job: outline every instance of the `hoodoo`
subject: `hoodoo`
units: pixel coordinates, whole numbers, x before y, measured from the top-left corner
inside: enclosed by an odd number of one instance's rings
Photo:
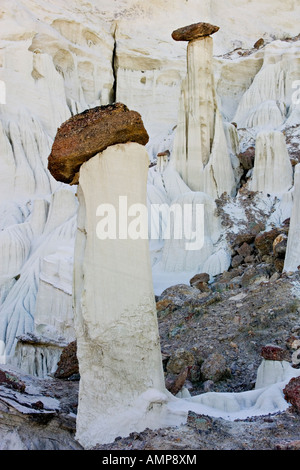
[[[98,124],[107,130],[107,141],[111,144],[78,167],[78,162],[83,159],[79,151],[74,159],[63,160],[70,181],[74,172],[79,172],[78,196],[79,200],[78,227],[75,247],[74,266],[74,310],[80,378],[79,402],[77,418],[77,439],[86,448],[101,443],[111,442],[119,435],[125,436],[132,432],[171,424],[173,414],[167,413],[167,393],[165,388],[152,279],[149,247],[147,237],[134,236],[129,224],[136,221],[137,212],[141,206],[146,207],[147,197],[147,178],[149,158],[145,147],[138,142],[130,141],[122,143],[114,142],[116,129],[133,140],[135,136],[126,131],[130,126],[132,113],[123,108],[119,123],[111,106],[112,113],[100,110],[104,121]],[[78,131],[80,135],[80,122],[85,123],[85,118],[75,117],[77,128],[73,142],[72,133],[65,135],[67,145],[75,151]],[[139,218],[139,233],[147,232],[147,216]],[[127,213],[122,212],[119,199],[126,200]],[[117,236],[113,236],[115,226],[119,226]],[[140,140],[140,133],[138,140],[146,141],[147,133]],[[55,157],[59,162],[59,152]]]
[[[177,41],[188,41],[187,52],[187,74],[182,85],[179,107],[177,131],[174,142],[172,160],[176,169],[191,190],[204,192],[215,198],[220,196],[224,191],[231,195],[235,189],[235,180],[222,119],[217,103],[212,63],[213,63],[213,40],[210,35],[218,31],[219,27],[204,23],[199,23],[175,30],[172,34],[173,39]]]

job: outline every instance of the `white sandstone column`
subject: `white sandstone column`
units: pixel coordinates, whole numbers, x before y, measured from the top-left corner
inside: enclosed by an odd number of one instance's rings
[[[153,290],[149,248],[147,238],[133,239],[134,233],[147,233],[147,216],[140,219],[142,225],[134,227],[133,223],[138,222],[137,203],[146,207],[146,194],[149,159],[144,146],[136,143],[114,144],[81,165],[78,192],[79,202],[78,227],[75,250],[74,291],[75,323],[80,373],[80,387],[76,438],[86,449],[96,444],[112,442],[117,436],[125,436],[134,431],[139,432],[148,427],[155,428],[170,424],[172,416],[166,411],[167,395],[164,382],[155,301]],[[117,239],[99,239],[101,225],[112,234],[116,227]],[[127,211],[132,211],[128,218],[129,237],[126,232]]]
[[[297,271],[300,264],[300,164],[297,164],[295,168],[294,182],[293,201],[293,205],[290,223],[289,233],[288,237],[286,254],[283,271],[290,272]]]
[[[249,189],[252,191],[262,191],[262,192],[280,196],[288,191],[292,187],[293,181],[293,171],[288,152],[284,135],[281,131],[268,131],[259,133],[256,140],[255,158],[252,178],[249,185]]]
[[[178,116],[178,125],[174,141],[172,159],[174,166],[190,189],[194,191],[203,191],[215,198],[219,196],[225,191],[230,195],[234,192],[235,180],[227,145],[226,137],[220,112],[217,104],[213,70],[213,39],[210,35],[189,40],[187,48],[187,75],[182,85]]]

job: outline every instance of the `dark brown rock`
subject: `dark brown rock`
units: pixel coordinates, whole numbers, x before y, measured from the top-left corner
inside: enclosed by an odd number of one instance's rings
[[[79,374],[79,368],[77,356],[77,345],[76,341],[73,341],[63,349],[60,359],[57,365],[57,369],[54,375],[56,378],[65,379],[70,378],[71,376]]]
[[[244,258],[245,258],[251,255],[253,250],[251,246],[248,243],[244,242],[237,250],[238,254]]]
[[[181,390],[185,383],[188,375],[188,368],[184,368],[177,376],[167,376],[165,383],[166,387],[168,391],[175,395]]]
[[[190,280],[190,284],[191,286],[196,288],[202,292],[207,292],[210,290],[208,284],[210,278],[209,274],[205,273],[201,273],[196,275]]]
[[[295,377],[297,378],[292,378],[290,381],[286,386],[283,391],[285,400],[290,403],[295,410],[299,413],[300,413],[300,377]]]
[[[255,239],[255,245],[257,249],[261,255],[266,255],[273,251],[273,243],[276,238],[280,233],[278,229],[274,228],[272,230],[258,234]]]
[[[190,283],[191,287],[192,286],[196,283],[201,282],[208,283],[210,279],[210,278],[209,274],[205,273],[199,273],[201,274],[197,274],[191,278]]]
[[[261,348],[261,355],[265,360],[280,361],[286,360],[286,351],[282,348],[278,346],[274,345],[267,345]]]
[[[242,166],[244,170],[248,170],[252,169],[254,165],[255,153],[255,148],[252,146],[246,150],[238,155],[238,159],[239,159]]]
[[[276,258],[274,260],[274,267],[277,273],[282,273],[284,268],[284,259]]]
[[[25,383],[16,376],[16,375],[6,371],[0,370],[0,385],[4,385],[9,387],[22,393],[24,393],[26,388]]]
[[[238,267],[242,262],[243,264],[244,257],[240,255],[237,255],[233,257],[231,262],[231,266],[234,268]]]
[[[255,42],[255,43],[253,47],[256,49],[258,49],[264,45],[264,40],[265,39],[261,38],[259,39]]]
[[[240,233],[234,237],[233,241],[232,242],[232,246],[239,246],[243,244],[243,243],[247,243],[249,244],[253,242],[254,242],[257,232],[255,231],[250,231],[252,232],[248,232]]]
[[[178,29],[172,32],[172,38],[177,41],[190,41],[210,35],[216,33],[219,29],[219,27],[208,23],[201,22],[193,24]]]
[[[53,177],[57,180],[65,183],[74,184],[78,183],[78,173],[81,165],[98,153],[104,150],[111,145],[129,142],[136,142],[142,145],[146,145],[149,139],[147,132],[144,127],[140,114],[135,111],[131,111],[123,103],[115,103],[117,104],[96,107],[85,111],[72,117],[60,126],[57,132],[48,161],[48,168]]]

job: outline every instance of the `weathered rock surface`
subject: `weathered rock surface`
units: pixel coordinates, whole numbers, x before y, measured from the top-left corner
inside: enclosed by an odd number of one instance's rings
[[[70,378],[79,375],[79,368],[77,356],[76,351],[77,353],[76,341],[73,341],[63,349],[60,359],[57,365],[57,369],[54,375],[57,378],[65,379],[66,378]]]
[[[176,30],[172,32],[172,38],[177,41],[190,41],[210,35],[216,33],[219,29],[219,27],[211,24],[203,22],[199,22],[194,24],[183,27]]]
[[[266,360],[278,361],[282,361],[286,359],[287,357],[287,351],[284,349],[278,346],[274,345],[267,345],[262,348],[261,353],[262,357]]]
[[[147,132],[144,127],[140,114],[135,111],[131,111],[123,103],[114,103],[116,104],[96,107],[85,111],[72,117],[62,124],[57,132],[48,161],[48,168],[53,177],[57,180],[65,183],[74,184],[78,181],[78,172],[82,164],[98,153],[110,146],[118,143],[135,142],[145,146],[149,139]]]
[[[294,408],[299,414],[300,412],[300,377],[295,377],[297,378],[292,378],[283,391],[284,393],[285,398]]]
[[[1,415],[0,430],[0,450],[82,450],[81,445],[74,439],[76,423],[76,413],[78,398],[78,382],[62,381],[53,379],[43,380],[2,365],[0,372],[1,377],[5,376],[6,380],[0,382],[0,411]]]

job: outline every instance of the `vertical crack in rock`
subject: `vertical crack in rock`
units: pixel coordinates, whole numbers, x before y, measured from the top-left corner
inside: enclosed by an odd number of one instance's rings
[[[114,78],[112,90],[111,95],[111,103],[115,103],[117,99],[117,50],[117,42],[116,38],[117,30],[117,24],[116,22],[115,27],[113,33],[114,44],[112,54],[112,66],[113,78]]]

